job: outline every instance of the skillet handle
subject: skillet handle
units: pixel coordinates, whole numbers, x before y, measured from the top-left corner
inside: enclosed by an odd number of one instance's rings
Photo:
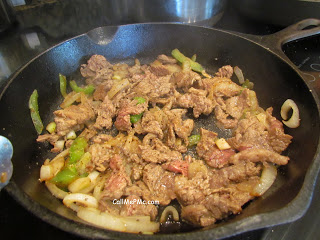
[[[315,81],[316,77],[312,74],[308,72],[301,71],[285,54],[282,49],[283,45],[291,41],[302,39],[308,37],[314,36],[315,35],[320,34],[320,19],[305,19],[282,30],[273,34],[268,35],[260,36],[249,37],[249,39],[253,40],[277,55],[285,61],[295,69],[303,75],[305,80],[310,83]]]
[[[261,40],[261,44],[262,44],[274,51],[281,52],[281,54],[284,54],[282,50],[282,46],[286,43],[296,40],[320,34],[320,19],[305,19],[282,30],[273,34],[267,35],[262,37]]]

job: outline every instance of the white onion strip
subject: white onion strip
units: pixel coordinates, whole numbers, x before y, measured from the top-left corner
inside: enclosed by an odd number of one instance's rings
[[[46,181],[45,184],[50,192],[51,192],[52,195],[60,199],[64,199],[68,194],[68,193],[64,191],[59,188],[54,184],[49,181]]]
[[[67,207],[71,207],[71,204],[76,203],[83,205],[87,207],[91,207],[96,208],[98,207],[98,203],[97,199],[90,195],[81,193],[72,193],[67,195],[66,195],[63,200],[63,202]]]
[[[253,190],[251,194],[255,196],[260,196],[262,195],[271,187],[275,180],[277,176],[277,169],[273,164],[269,163],[265,166],[264,167],[262,171],[261,177],[259,182]]]
[[[166,222],[167,219],[169,214],[171,214],[173,218],[174,221],[179,221],[179,215],[177,209],[172,206],[167,206],[163,211],[160,218],[160,222],[162,223]]]
[[[243,84],[245,82],[242,70],[237,66],[234,67],[234,72],[238,79],[240,84]]]
[[[159,231],[160,224],[156,222],[147,221],[149,220],[145,216],[129,217],[122,217],[113,215],[106,212],[100,212],[99,210],[91,208],[87,208],[79,207],[77,214],[79,218],[96,226],[111,230],[118,231],[136,233],[151,233]]]
[[[281,121],[287,126],[291,128],[297,128],[300,124],[299,110],[298,107],[294,101],[290,99],[287,99],[283,104],[281,108],[281,117],[285,120]],[[293,112],[289,120],[288,118],[288,113],[290,110],[291,108]]]

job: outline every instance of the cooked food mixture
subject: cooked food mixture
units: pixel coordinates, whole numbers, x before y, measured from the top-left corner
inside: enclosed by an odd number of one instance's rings
[[[81,87],[79,82],[60,75],[60,89],[64,99],[59,109],[53,112],[54,121],[46,126],[47,134],[39,135],[37,142],[48,142],[53,145],[51,151],[58,154],[53,160],[46,159],[40,170],[40,180],[44,182],[53,195],[61,199],[66,206],[72,208],[80,218],[92,224],[112,230],[140,233],[151,233],[160,231],[160,222],[173,221],[183,221],[195,226],[202,227],[209,226],[230,215],[240,213],[244,204],[265,193],[275,180],[277,173],[277,166],[287,164],[290,158],[281,154],[291,142],[292,137],[284,133],[283,124],[272,115],[272,107],[265,110],[259,106],[256,94],[252,89],[253,83],[244,79],[239,67],[223,66],[212,76],[208,75],[200,64],[196,62],[196,57],[188,58],[175,48],[171,56],[160,55],[150,65],[141,65],[137,59],[132,67],[122,63],[112,64],[102,55],[94,55],[79,69],[87,84]],[[200,124],[204,119],[219,128],[226,135],[220,136],[209,127],[212,125]],[[231,80],[235,69],[241,85]],[[72,91],[67,93],[68,80]],[[172,202],[179,203],[179,207],[170,205]]]

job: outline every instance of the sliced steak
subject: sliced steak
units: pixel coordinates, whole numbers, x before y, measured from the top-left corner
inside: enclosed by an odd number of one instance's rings
[[[146,165],[143,171],[143,181],[147,188],[147,191],[144,191],[143,198],[148,201],[159,201],[160,205],[168,205],[172,200],[176,198],[174,191],[174,182],[175,174],[164,170],[160,165],[155,164],[151,163],[151,164]]]
[[[218,69],[218,70],[219,71],[214,74],[218,77],[224,78],[228,78],[230,79],[232,77],[233,73],[233,68],[229,65],[225,65]]]
[[[109,129],[111,128],[113,123],[112,120],[116,113],[116,109],[113,104],[111,100],[106,95],[103,101],[99,106],[96,111],[97,111],[97,116],[96,121],[94,125],[95,128],[100,129],[104,128]]]

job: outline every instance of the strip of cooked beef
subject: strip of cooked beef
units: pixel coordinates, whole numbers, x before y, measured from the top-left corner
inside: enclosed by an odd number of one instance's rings
[[[185,160],[175,160],[170,162],[162,164],[162,168],[171,172],[178,173],[182,174],[184,176],[188,176],[188,172],[189,162]]]
[[[203,174],[196,174],[192,179],[188,179],[188,178],[182,175],[178,175],[175,177],[174,186],[174,191],[180,204],[184,206],[196,204],[198,204],[205,200],[206,196],[210,194],[211,191],[210,188],[209,176],[203,176]]]
[[[182,94],[177,100],[176,104],[180,107],[187,108],[193,108],[193,113],[195,118],[197,118],[202,114],[203,114],[207,115],[211,113],[214,107],[214,105],[212,101],[206,97],[207,95],[207,91],[205,90],[198,89],[191,87],[186,94]]]
[[[190,119],[182,120],[183,116],[187,113],[187,109],[173,109],[169,111],[165,111],[165,112],[168,117],[167,141],[167,143],[169,147],[182,153],[187,151],[187,147],[189,143],[189,139],[188,138],[190,135],[194,127],[194,120]],[[181,143],[177,138],[178,137],[183,140],[184,144]]]
[[[144,134],[151,133],[155,135],[159,138],[162,139],[164,135],[163,131],[165,131],[167,127],[168,121],[168,117],[163,110],[158,107],[154,107],[145,112],[141,120],[142,121],[137,122],[134,127],[135,131],[139,134]]]
[[[87,84],[93,84],[96,86],[100,84],[106,80],[111,79],[111,78],[113,74],[112,65],[108,62],[104,56],[100,55],[94,55],[88,60],[87,64],[85,64],[81,65],[80,71],[83,77],[87,78],[86,79]]]
[[[120,107],[118,111],[116,120],[115,120],[114,124],[117,129],[121,131],[129,131],[133,128],[131,126],[132,124],[130,120],[130,115],[135,115],[140,114],[147,110],[148,106],[148,102],[147,101],[143,103],[138,104],[138,100],[135,99],[131,100],[127,99],[123,99],[120,104]]]
[[[291,142],[292,136],[285,134],[282,123],[272,116],[272,108],[268,108],[265,113],[265,115],[261,112],[262,116],[266,116],[266,121],[261,120],[255,115],[248,113],[245,114],[245,118],[241,119],[238,124],[234,131],[234,135],[232,138],[228,139],[228,143],[234,148],[240,151],[244,149],[253,148],[261,148],[274,151],[280,153],[286,149]]]
[[[267,124],[268,135],[267,140],[269,144],[272,148],[275,151],[279,153],[283,152],[289,145],[291,143],[292,137],[293,136],[284,133],[284,131],[283,124],[278,120],[274,117],[272,115],[273,108],[269,108],[267,109],[266,110],[266,118],[268,125]]]
[[[194,83],[200,80],[201,80],[201,76],[197,73],[190,70],[191,71],[182,71],[173,73],[170,80],[175,86],[175,87],[183,89],[186,93],[190,87],[193,86]]]
[[[215,74],[217,77],[228,78],[230,79],[232,77],[233,73],[233,68],[229,65],[225,65],[218,69],[218,73],[217,71]]]
[[[142,200],[139,196],[133,195],[131,195],[124,199],[125,204],[123,204],[120,211],[120,215],[123,216],[150,216],[151,221],[154,221],[158,213],[158,210],[156,206],[151,204],[141,204]]]
[[[243,113],[244,110],[250,108],[252,104],[251,103],[251,99],[250,90],[248,89],[243,89],[240,95],[235,96],[228,98],[225,101],[224,97],[217,97],[216,100],[215,115],[217,119],[223,126],[224,127],[229,129],[237,126],[238,120],[242,117]]]
[[[113,123],[112,120],[116,113],[116,109],[113,104],[111,100],[106,95],[103,101],[98,107],[96,110],[97,114],[96,123],[95,121],[94,127],[98,129],[102,129],[104,128],[109,129],[111,128]]]
[[[105,147],[105,146],[98,144],[91,144],[88,150],[89,151],[91,155],[91,159],[94,164],[95,165],[97,170],[101,172],[105,171],[109,166],[110,158],[112,157],[113,151],[110,149]]]
[[[114,154],[110,159],[109,165],[112,170],[111,176],[108,178],[105,184],[104,189],[101,193],[100,201],[117,199],[121,198],[124,194],[125,192],[125,188],[129,185],[131,185],[131,181],[125,170],[124,164],[123,161],[124,161],[120,155],[116,154]]]
[[[258,149],[252,148],[254,149],[247,149],[237,153],[234,155],[230,157],[229,161],[233,163],[237,163],[239,161],[264,162],[267,162],[274,163],[278,165],[285,165],[289,162],[289,157],[280,155],[279,153],[265,149]]]
[[[95,115],[94,111],[91,106],[88,102],[84,100],[84,101],[77,105],[72,105],[64,109],[54,111],[55,116],[54,120],[56,124],[56,130],[58,135],[63,136],[64,136],[72,130],[78,131],[78,130],[82,129],[84,124],[88,123],[90,120],[94,120],[95,119]]]
[[[58,141],[61,136],[60,136],[56,134],[42,134],[44,135],[39,135],[36,140],[38,142],[44,142],[48,141],[51,145],[55,145],[56,141]]]
[[[198,155],[203,159],[204,159],[209,166],[217,168],[221,168],[225,166],[229,163],[229,158],[236,152],[232,149],[229,149],[221,150],[216,146],[215,142],[218,138],[217,137],[217,133],[201,128],[200,131],[200,135],[201,137],[199,142],[197,145],[196,150]]]
[[[172,200],[176,198],[174,191],[174,182],[175,174],[171,172],[165,170],[159,165],[153,163],[149,163],[151,164],[146,165],[143,171],[143,181],[146,186],[145,191],[143,191],[143,198],[147,201],[159,201],[160,205],[168,205]]]
[[[141,157],[144,161],[154,163],[161,163],[168,162],[176,160],[182,160],[182,156],[180,152],[174,150],[170,150],[170,148],[164,144],[161,140],[157,138],[153,135],[149,134],[144,137],[144,144],[139,146],[139,147],[141,151]],[[150,140],[148,144],[146,140],[147,139],[149,139],[150,137]]]
[[[261,164],[257,164],[252,162],[241,161],[236,163],[235,164],[221,169],[215,170],[212,171],[210,175],[210,188],[214,189],[218,189],[223,187],[227,187],[231,183],[237,183],[245,181],[255,176],[259,176],[261,172],[262,168]]]
[[[170,75],[159,77],[151,72],[150,69],[146,69],[144,73],[145,74],[135,75],[134,77],[138,83],[137,84],[137,85],[133,87],[132,92],[136,93],[137,96],[146,96],[152,101],[153,99],[165,96],[168,96],[172,88],[172,83],[170,83]]]

